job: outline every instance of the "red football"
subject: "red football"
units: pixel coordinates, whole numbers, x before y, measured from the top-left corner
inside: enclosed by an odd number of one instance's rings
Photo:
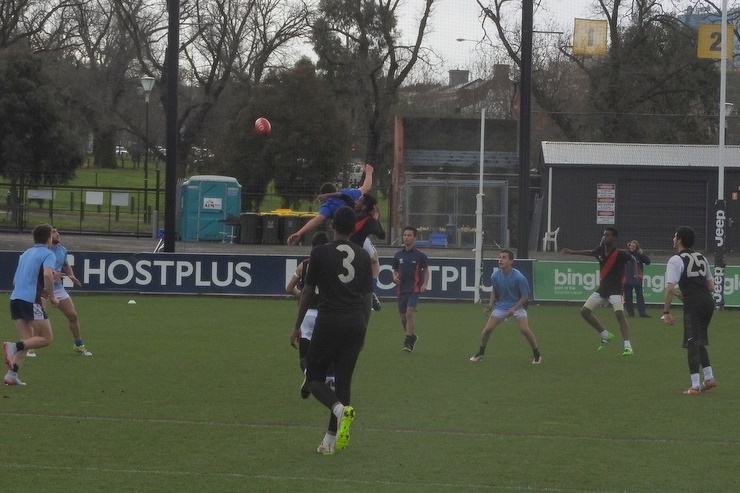
[[[259,135],[265,136],[271,134],[271,125],[269,121],[264,117],[260,117],[255,121],[254,126],[255,132]]]

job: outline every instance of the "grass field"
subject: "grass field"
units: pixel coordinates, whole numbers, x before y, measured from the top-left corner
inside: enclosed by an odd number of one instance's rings
[[[205,297],[79,296],[75,298],[92,358],[73,355],[70,335],[58,311],[50,311],[57,341],[20,369],[26,387],[3,387],[0,406],[3,452],[0,465],[3,492],[155,491],[162,492],[487,491],[516,492],[737,492],[736,472],[740,457],[737,411],[740,402],[737,312],[717,312],[711,331],[711,357],[720,387],[697,397],[682,395],[689,382],[680,326],[667,327],[658,319],[631,319],[634,357],[622,358],[619,343],[597,353],[598,335],[580,319],[577,306],[529,306],[531,325],[538,337],[544,363],[532,366],[530,349],[511,321],[495,331],[483,363],[470,363],[485,319],[480,305],[422,302],[417,315],[419,341],[413,354],[401,351],[403,338],[394,304],[386,300],[382,311],[373,314],[365,347],[355,373],[353,401],[357,413],[349,447],[328,458],[314,452],[324,433],[328,412],[313,399],[301,401],[298,390],[301,381],[296,352],[288,344],[296,309],[294,301]],[[616,325],[610,310],[596,312],[612,330]],[[9,320],[2,327],[2,339],[16,338]]]

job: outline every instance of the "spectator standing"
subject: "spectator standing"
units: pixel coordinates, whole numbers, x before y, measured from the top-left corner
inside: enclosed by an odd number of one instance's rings
[[[642,250],[637,240],[632,240],[627,244],[629,253],[635,258],[635,262],[626,263],[625,272],[624,287],[625,309],[629,317],[635,317],[635,309],[633,299],[633,290],[636,302],[637,312],[641,318],[651,318],[646,312],[646,308],[643,289],[644,265],[650,265],[651,259]]]

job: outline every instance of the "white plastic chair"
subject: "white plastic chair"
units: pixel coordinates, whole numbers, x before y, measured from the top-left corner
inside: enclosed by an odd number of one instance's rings
[[[557,238],[560,228],[559,226],[556,230],[550,232],[546,232],[542,240],[543,241],[542,246],[542,251],[548,251],[548,244],[553,244],[553,251],[558,252]]]

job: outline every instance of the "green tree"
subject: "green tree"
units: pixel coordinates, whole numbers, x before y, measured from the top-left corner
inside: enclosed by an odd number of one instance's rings
[[[605,57],[577,55],[572,52],[568,34],[552,35],[553,26],[535,27],[535,31],[550,31],[550,34],[534,34],[534,45],[532,91],[533,103],[544,111],[566,140],[577,141],[711,143],[716,130],[716,123],[708,122],[706,115],[716,113],[718,74],[716,62],[696,58],[696,31],[682,24],[675,15],[663,8],[670,3],[653,0],[637,0],[628,3],[617,1],[599,1],[595,7],[608,24],[608,51]],[[510,0],[477,0],[487,23],[492,23],[494,35],[516,67],[521,68],[520,50],[522,34],[509,22],[517,3]],[[552,136],[553,130],[544,130]]]
[[[56,184],[68,181],[82,162],[82,144],[71,130],[73,126],[67,119],[68,112],[65,106],[66,97],[55,89],[44,72],[41,58],[25,51],[15,50],[5,50],[0,53],[0,174],[11,181],[11,206],[18,204],[18,191],[15,185]]]
[[[427,29],[427,23],[436,0],[425,0],[419,3],[421,9],[415,37],[411,45],[402,44],[396,16],[398,0],[320,0],[318,17],[311,29],[314,48],[320,59],[317,67],[326,73],[336,92],[352,111],[353,127],[353,138],[357,141],[365,140],[363,148],[365,160],[378,166],[381,170],[389,164],[393,110],[397,100],[399,89],[423,54],[422,42]]]
[[[347,119],[327,82],[317,75],[314,65],[307,59],[302,59],[293,68],[272,72],[255,91],[248,105],[241,111],[221,149],[224,153],[227,173],[238,178],[250,203],[244,204],[245,209],[257,209],[269,182],[273,182],[285,208],[298,208],[301,201],[313,199],[322,183],[333,180],[341,166],[347,162],[349,150],[349,138]],[[258,136],[253,129],[253,121],[260,116],[268,117],[272,125],[271,136]]]

